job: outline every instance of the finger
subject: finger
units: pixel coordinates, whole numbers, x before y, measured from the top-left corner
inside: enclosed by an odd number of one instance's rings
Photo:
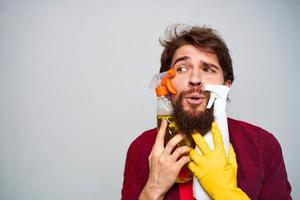
[[[199,180],[202,178],[203,174],[203,173],[200,169],[199,171],[199,166],[195,163],[192,161],[190,163],[189,161],[188,167],[190,170],[198,179]]]
[[[164,139],[168,123],[165,119],[161,122],[161,124],[159,130],[156,137],[155,144],[156,145],[162,146],[163,148],[164,143]]]
[[[176,149],[172,154],[172,159],[176,161],[177,161],[179,157],[186,154],[188,155],[188,154],[192,149],[192,148],[187,146],[184,146],[180,147],[176,148]]]
[[[189,162],[190,162],[190,158],[188,156],[184,156],[182,157],[177,161],[175,165],[176,165],[176,167],[178,170],[179,171],[183,166]]]
[[[236,156],[233,146],[230,144],[228,155],[228,161],[237,171],[237,165]]]
[[[193,149],[193,150],[190,151],[189,155],[190,159],[199,165],[202,165],[200,164],[204,163],[205,159],[203,155],[200,155],[200,153]]]
[[[216,122],[213,122],[212,125],[212,135],[214,143],[215,150],[216,149],[223,149],[225,153],[224,146],[222,136],[219,128]]]
[[[178,134],[174,136],[167,144],[165,148],[164,152],[166,155],[170,155],[176,145],[186,137],[182,134]]]
[[[198,167],[197,164],[196,164],[192,161],[191,161],[188,166],[188,167],[192,172],[194,175],[195,173],[196,172]]]
[[[203,154],[204,155],[208,154],[210,151],[211,153],[211,151],[208,145],[205,140],[200,134],[196,132],[197,133],[193,133],[192,136],[196,144]]]

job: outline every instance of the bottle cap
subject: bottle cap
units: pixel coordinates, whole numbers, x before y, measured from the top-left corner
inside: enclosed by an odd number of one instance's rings
[[[167,72],[168,78],[173,79],[171,78],[175,77],[176,73],[177,72],[173,69],[169,69]]]
[[[156,89],[156,95],[159,96],[164,96],[169,94],[167,87],[165,86],[159,85],[161,86],[156,87],[155,91]]]

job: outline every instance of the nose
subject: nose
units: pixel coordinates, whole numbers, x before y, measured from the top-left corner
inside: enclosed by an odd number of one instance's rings
[[[189,82],[189,86],[192,87],[199,87],[202,83],[200,72],[193,71],[190,76]]]

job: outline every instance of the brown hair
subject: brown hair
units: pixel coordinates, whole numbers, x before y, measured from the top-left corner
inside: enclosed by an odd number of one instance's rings
[[[168,27],[165,34],[167,38],[163,40],[161,39],[159,40],[164,49],[161,56],[161,63],[160,72],[167,71],[171,67],[171,63],[176,50],[180,47],[184,45],[189,44],[202,49],[208,52],[216,54],[221,67],[224,72],[224,80],[233,82],[234,78],[233,70],[232,65],[232,61],[230,56],[229,51],[224,41],[215,30],[205,26],[185,26],[181,29],[182,25],[174,25]]]

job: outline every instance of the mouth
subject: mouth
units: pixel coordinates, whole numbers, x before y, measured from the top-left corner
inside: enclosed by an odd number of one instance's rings
[[[187,103],[193,106],[195,106],[199,105],[203,103],[205,99],[205,95],[197,92],[193,93],[192,93],[185,96],[184,98]]]

